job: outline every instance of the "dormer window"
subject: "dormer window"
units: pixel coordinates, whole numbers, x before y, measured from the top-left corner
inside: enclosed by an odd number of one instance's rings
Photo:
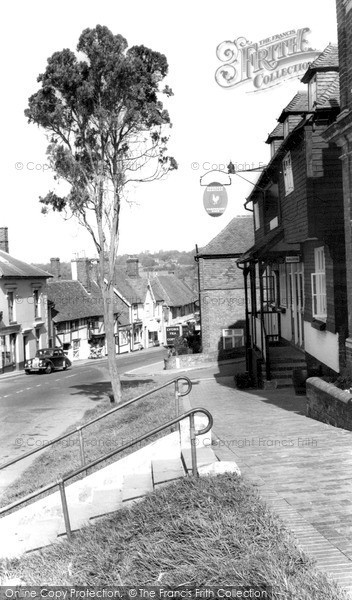
[[[308,85],[308,94],[309,110],[314,110],[317,99],[317,77],[315,74],[312,79],[310,81]]]
[[[283,124],[283,130],[284,138],[286,138],[289,134],[290,130],[289,125],[289,117],[287,117]]]

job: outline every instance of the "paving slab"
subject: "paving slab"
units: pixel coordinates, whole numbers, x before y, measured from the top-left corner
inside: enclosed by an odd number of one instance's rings
[[[296,396],[293,390],[284,389],[239,391],[230,378],[199,380],[193,387],[190,397],[190,405],[206,407],[214,417],[212,448],[220,460],[234,460],[239,466],[244,477],[256,487],[258,493],[281,518],[294,535],[300,547],[314,558],[318,567],[334,579],[352,595],[352,514],[350,502],[352,498],[352,432],[313,420],[305,416],[306,396]]]

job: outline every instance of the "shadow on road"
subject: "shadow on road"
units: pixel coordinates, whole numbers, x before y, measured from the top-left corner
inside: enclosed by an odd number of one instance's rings
[[[78,391],[72,393],[73,396],[78,395],[83,395],[88,396],[90,400],[94,401],[98,401],[103,399],[107,397],[111,398],[112,394],[111,381],[105,381],[103,382],[99,382],[88,384],[78,384],[73,386],[69,389],[74,389]],[[122,391],[134,388],[138,388],[139,386],[153,382],[155,380],[148,378],[150,379],[136,379],[125,381],[121,381]]]

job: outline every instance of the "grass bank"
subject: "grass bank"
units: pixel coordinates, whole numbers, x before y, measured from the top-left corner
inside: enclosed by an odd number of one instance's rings
[[[84,429],[83,433],[85,458],[87,463],[127,443],[175,417],[174,385],[170,386],[111,415]],[[23,473],[6,491],[0,500],[0,506],[4,506],[49,483],[55,481],[64,474],[72,471],[81,466],[79,439],[77,433],[49,447],[43,449],[31,465]],[[140,395],[164,383],[164,378],[162,381],[150,380],[146,383],[138,383],[132,380],[123,382],[123,402]],[[115,406],[106,399],[101,401],[92,409],[87,411],[82,419],[69,427],[66,431],[72,431],[76,427],[108,411]],[[120,453],[118,459],[166,434],[167,430],[147,440]],[[99,469],[117,459],[113,457],[94,468]]]
[[[345,597],[342,591],[322,574],[316,571],[312,562],[297,546],[280,521],[259,498],[255,490],[234,475],[228,474],[197,479],[187,478],[152,493],[139,503],[124,509],[76,534],[72,543],[61,542],[39,552],[8,562],[4,567],[9,577],[19,578],[28,585],[77,585],[98,586],[121,585],[174,587],[231,586],[254,586],[261,589],[272,588],[272,599],[319,600],[341,600]]]

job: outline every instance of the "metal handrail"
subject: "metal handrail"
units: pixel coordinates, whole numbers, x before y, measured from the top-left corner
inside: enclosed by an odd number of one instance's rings
[[[82,467],[64,475],[57,481],[37,490],[18,500],[0,509],[0,515],[40,495],[45,492],[58,486],[59,487],[67,537],[71,541],[72,533],[70,523],[67,501],[65,490],[65,482],[66,482],[100,463],[141,442],[188,417],[190,420],[190,435],[192,468],[192,475],[198,476],[197,466],[196,447],[196,436],[202,435],[208,432],[211,428],[213,424],[213,418],[210,412],[206,409],[199,407],[190,410],[185,413],[142,435],[128,443],[112,451]],[[198,431],[195,430],[194,415],[197,413],[202,413],[208,417],[208,423],[204,428]]]
[[[1,465],[0,466],[0,471],[5,468],[10,466],[66,438],[78,432],[79,437],[81,460],[82,465],[85,465],[84,444],[82,430],[91,425],[115,412],[132,404],[174,383],[175,383],[175,395],[176,415],[179,412],[178,399],[189,394],[192,388],[192,383],[188,377],[182,376],[169,381],[164,384],[146,392],[112,409],[77,427],[76,429],[57,437],[40,447],[34,449]],[[180,392],[179,387],[179,382],[183,380],[187,382],[187,388],[184,392]]]

